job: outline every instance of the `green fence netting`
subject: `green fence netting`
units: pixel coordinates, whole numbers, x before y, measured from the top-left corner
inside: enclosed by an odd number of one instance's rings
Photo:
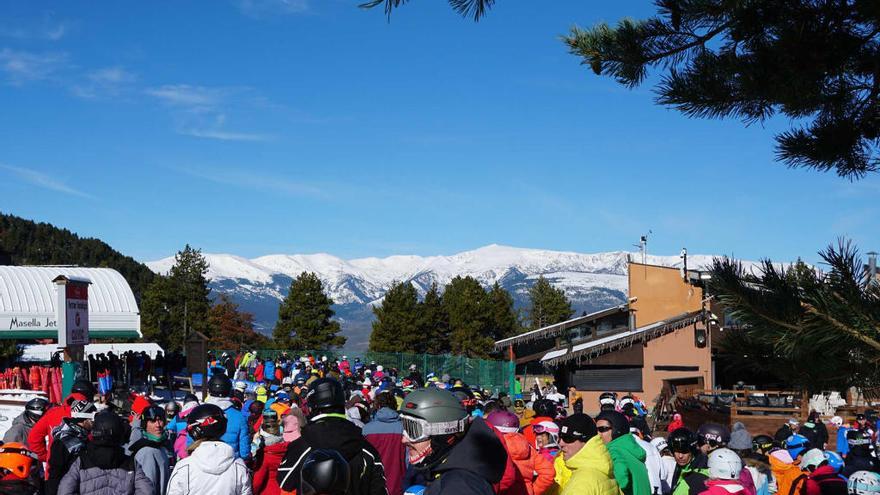
[[[433,372],[440,379],[444,374],[461,380],[472,386],[478,386],[496,393],[505,392],[511,394],[515,377],[515,366],[513,362],[507,361],[479,359],[453,355],[438,355],[406,353],[356,352],[329,351],[286,351],[289,357],[311,355],[320,360],[324,355],[333,360],[346,356],[353,363],[356,357],[366,364],[375,363],[386,368],[396,368],[405,374],[411,364],[415,364],[424,377]],[[281,349],[256,350],[259,359],[274,359],[282,354]],[[213,350],[214,355],[219,356],[224,350]],[[232,355],[238,351],[225,350]]]

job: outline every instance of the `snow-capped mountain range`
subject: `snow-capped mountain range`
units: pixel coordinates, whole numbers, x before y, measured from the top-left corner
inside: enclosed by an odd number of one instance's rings
[[[641,254],[621,251],[588,254],[508,247],[495,244],[449,256],[397,256],[346,260],[327,254],[295,255],[271,255],[250,259],[228,254],[204,254],[209,266],[210,287],[216,291],[229,293],[243,309],[254,314],[256,327],[269,334],[277,317],[278,306],[286,294],[292,279],[304,272],[315,272],[336,304],[335,309],[351,347],[364,347],[368,339],[372,317],[371,305],[380,304],[386,291],[397,281],[409,281],[423,295],[435,281],[441,288],[456,276],[472,276],[488,287],[497,282],[510,292],[518,308],[526,308],[528,288],[542,275],[555,286],[563,289],[577,312],[597,310],[625,302],[627,286],[626,269],[628,257],[640,261]],[[682,265],[680,255],[666,256],[647,255],[647,263],[675,267]],[[166,274],[174,263],[174,256],[146,263],[154,272]],[[688,255],[689,268],[699,268],[710,264],[714,256],[704,255]]]

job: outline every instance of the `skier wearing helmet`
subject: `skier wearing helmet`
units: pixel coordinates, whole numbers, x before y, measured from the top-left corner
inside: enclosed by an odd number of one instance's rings
[[[522,476],[528,495],[542,495],[553,485],[555,472],[552,461],[541,455],[534,446],[530,445],[523,435],[519,431],[519,421],[514,413],[497,409],[487,416],[486,421],[491,424],[504,436],[505,446],[510,457]]]
[[[303,461],[308,453],[316,449],[330,449],[340,452],[351,467],[352,475],[350,480],[349,493],[353,495],[386,495],[387,491],[383,464],[379,452],[362,436],[362,430],[345,416],[345,396],[342,384],[333,378],[320,378],[311,383],[306,399],[309,411],[309,423],[302,428],[301,436],[289,444],[283,460],[278,469],[277,478],[282,491],[299,491],[300,477]]]
[[[829,465],[828,459],[825,454],[821,449],[815,448],[808,451],[804,454],[800,465],[806,479],[804,487],[806,495],[846,495],[847,488],[844,479],[839,476],[833,467]]]
[[[666,495],[672,492],[672,479],[675,473],[676,465],[675,459],[666,439],[658,436],[654,438],[650,441],[650,445],[658,451],[662,465],[662,472],[666,474],[661,480],[661,488],[660,493]]]
[[[37,397],[28,401],[25,406],[25,411],[14,419],[12,425],[3,436],[3,443],[8,443],[12,442],[26,444],[30,431],[37,422],[41,418],[48,408],[49,403],[45,398]]]
[[[811,448],[808,440],[804,437],[797,434],[792,434],[784,443],[785,448],[770,452],[769,458],[771,469],[777,483],[777,493],[782,494],[797,493],[797,491],[803,483],[803,479],[800,477],[802,473],[799,466],[801,456]]]
[[[870,471],[857,471],[848,478],[847,485],[847,490],[849,495],[876,495],[880,494],[880,474]]]
[[[546,399],[537,399],[533,405],[534,417],[530,419],[529,424],[522,428],[522,433],[531,445],[535,443],[534,425],[544,421],[552,421],[555,419],[557,412],[557,407],[555,403]]]
[[[222,409],[214,404],[203,404],[194,408],[187,416],[187,432],[195,442],[186,449],[191,453],[188,457],[177,462],[168,482],[167,495],[251,495],[252,491],[249,471],[243,461],[236,456],[232,448],[220,439],[227,430],[227,419]]]
[[[534,426],[533,430],[536,436],[536,440],[535,447],[540,454],[552,462],[558,454],[560,450],[559,443],[559,427],[555,422],[549,421],[543,421]]]
[[[709,478],[706,482],[706,491],[702,492],[702,495],[740,495],[745,493],[745,489],[739,481],[739,479],[742,469],[742,462],[739,456],[733,450],[722,447],[714,450],[708,456],[708,473]]]
[[[91,434],[91,440],[82,451],[64,475],[58,487],[58,493],[68,495],[79,494],[100,493],[104,490],[120,495],[152,495],[154,491],[153,485],[134,458],[126,454],[123,445],[129,437],[131,428],[129,424],[115,413],[106,410],[95,414]]]
[[[47,466],[47,473],[46,494],[51,495],[58,493],[58,487],[62,478],[85,447],[88,441],[97,409],[93,403],[86,401],[75,401],[69,406],[70,416],[62,419],[62,424],[52,431],[52,439]]]
[[[697,445],[698,440],[696,434],[686,428],[679,428],[670,434],[667,441],[676,463],[671,485],[674,495],[696,495],[706,490],[705,482],[708,478],[708,471],[707,458],[699,452]]]
[[[426,483],[425,495],[436,495],[449,493],[493,495],[493,485],[501,480],[507,464],[507,455],[500,440],[482,418],[475,418],[471,421],[466,410],[455,396],[450,392],[435,388],[414,390],[404,398],[404,403],[400,413],[404,428],[404,442],[409,448],[409,462],[415,471]]]
[[[708,456],[715,449],[727,447],[731,440],[731,433],[726,427],[712,423],[707,423],[700,426],[697,432],[698,444],[703,454]],[[755,484],[750,471],[746,469],[740,469],[740,483],[744,489],[744,495],[755,495],[756,491]],[[738,449],[744,447],[747,449],[750,443],[750,436],[742,423],[736,423],[735,427],[739,437],[749,437],[748,442],[740,442],[746,438],[737,438],[739,445],[735,445]]]
[[[12,495],[38,495],[43,493],[43,486],[42,479],[39,473],[39,462],[36,455],[25,447],[22,443],[14,442],[0,444],[0,493]]]

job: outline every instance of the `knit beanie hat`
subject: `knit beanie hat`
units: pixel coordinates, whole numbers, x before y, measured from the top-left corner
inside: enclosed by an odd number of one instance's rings
[[[735,450],[752,450],[752,436],[741,421],[734,424],[729,443],[728,444],[728,448]]]

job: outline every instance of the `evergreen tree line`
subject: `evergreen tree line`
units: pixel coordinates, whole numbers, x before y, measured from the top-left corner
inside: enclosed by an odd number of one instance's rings
[[[113,268],[123,276],[131,287],[136,299],[140,302],[144,292],[157,276],[145,265],[128,256],[123,255],[101,240],[90,238],[80,237],[66,229],[62,229],[47,223],[39,223],[12,215],[0,213],[0,265],[73,265],[85,267],[100,267]]]
[[[292,281],[289,291],[279,308],[279,316],[271,339],[254,330],[253,315],[244,311],[226,294],[211,295],[207,277],[208,265],[201,251],[188,245],[176,254],[174,264],[168,274],[156,275],[146,265],[120,253],[99,239],[83,238],[67,230],[0,212],[0,264],[27,265],[70,265],[114,268],[127,280],[140,305],[143,340],[158,343],[167,350],[181,350],[191,332],[200,332],[209,338],[209,347],[221,349],[258,348],[277,348],[295,350],[316,350],[344,346],[346,341],[338,321],[333,320],[333,304],[316,273],[303,273]],[[434,284],[421,301],[410,283],[396,283],[386,295],[382,305],[374,308],[376,319],[370,341],[370,350],[386,352],[450,353],[478,357],[490,356],[494,341],[531,329],[563,321],[571,316],[571,306],[563,292],[541,277],[530,290],[530,304],[525,317],[515,310],[512,297],[497,283],[486,291],[473,277],[456,277],[441,290]]]
[[[175,255],[175,263],[167,275],[158,275],[146,290],[141,305],[141,320],[143,339],[149,342],[157,342],[166,350],[182,350],[188,337],[197,332],[207,336],[209,348],[238,349],[242,347],[267,347],[270,340],[253,329],[253,314],[241,311],[238,306],[227,294],[220,294],[212,304],[207,276],[208,265],[201,251],[187,245]]]
[[[191,332],[199,332],[207,337],[209,347],[214,349],[273,348],[296,350],[325,349],[344,345],[346,338],[340,334],[340,324],[333,320],[332,299],[326,295],[321,280],[313,273],[303,273],[292,282],[288,294],[279,308],[279,317],[273,332],[273,340],[254,330],[252,314],[240,310],[238,305],[226,294],[219,294],[212,304],[207,278],[208,264],[200,250],[187,246],[176,254],[174,264],[168,274],[157,276],[146,290],[141,307],[142,332],[145,341],[157,342],[166,350],[181,350]]]
[[[441,294],[435,282],[420,302],[415,285],[409,282],[396,282],[386,294],[381,305],[373,308],[375,318],[369,344],[371,352],[401,352],[460,355],[477,358],[492,357],[494,342],[533,329],[560,322],[570,318],[572,314],[571,304],[561,289],[554,288],[543,276],[529,289],[528,321],[524,322],[510,294],[497,283],[487,290],[475,278],[457,276],[448,283]]]

